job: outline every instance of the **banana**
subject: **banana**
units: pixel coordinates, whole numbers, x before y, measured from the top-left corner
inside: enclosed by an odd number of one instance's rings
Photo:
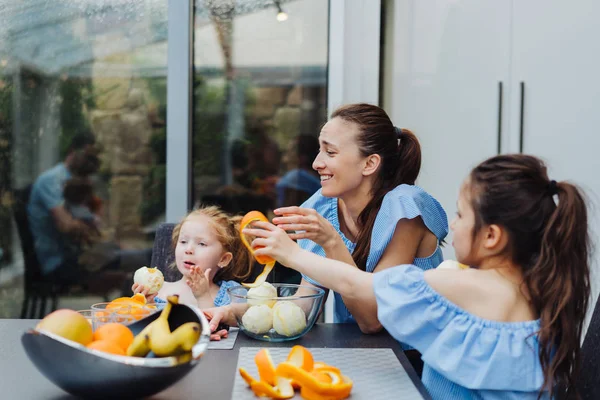
[[[126,353],[128,356],[143,357],[147,356],[151,350],[150,345],[150,337],[151,337],[153,328],[159,319],[163,319],[167,321],[173,304],[178,304],[178,296],[169,296],[168,301],[161,313],[158,319],[147,325],[139,334],[135,336],[134,340],[128,348]],[[168,327],[168,321],[167,323],[167,329]]]
[[[150,347],[155,354],[160,357],[178,355],[190,352],[193,347],[197,342],[200,336],[200,324],[193,322],[189,322],[180,326],[172,333],[165,330],[161,324],[154,326],[150,342]]]
[[[163,310],[160,316],[152,324],[152,329],[150,333],[149,344],[150,349],[154,352],[156,356],[161,357],[179,355],[189,352],[198,341],[200,334],[200,324],[191,322],[186,323],[177,328],[175,331],[171,332],[168,321],[168,317],[173,304],[178,304],[178,296],[168,296],[168,303]]]
[[[126,354],[128,356],[140,357],[144,357],[150,352],[149,341],[149,334],[151,331],[153,322],[148,325],[137,335],[135,337],[133,341],[128,348]]]

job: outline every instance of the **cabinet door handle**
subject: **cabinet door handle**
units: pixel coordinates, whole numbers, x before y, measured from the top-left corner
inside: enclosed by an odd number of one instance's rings
[[[502,127],[502,122],[503,100],[503,82],[499,80],[498,85],[498,110],[497,133],[497,154],[498,156],[501,152]]]
[[[523,153],[524,135],[524,124],[525,90],[525,84],[522,80],[520,83],[520,120],[519,143],[519,153]]]

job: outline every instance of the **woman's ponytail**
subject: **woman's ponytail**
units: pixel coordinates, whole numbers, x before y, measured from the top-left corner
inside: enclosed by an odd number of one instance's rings
[[[419,141],[414,134],[410,130],[402,128],[397,128],[399,142],[398,145],[398,158],[397,167],[393,187],[404,184],[414,185],[420,171],[421,163],[421,150]]]

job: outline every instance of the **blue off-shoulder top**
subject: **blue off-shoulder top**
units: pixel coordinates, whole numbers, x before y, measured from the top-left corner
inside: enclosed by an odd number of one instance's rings
[[[424,270],[435,268],[444,260],[440,246],[442,240],[448,235],[448,222],[446,214],[439,202],[418,186],[402,184],[396,187],[385,195],[373,226],[370,250],[366,265],[366,272],[373,272],[385,251],[393,236],[398,222],[402,219],[412,219],[420,216],[426,227],[438,238],[438,245],[436,249],[428,258],[414,258],[413,263]],[[349,252],[353,252],[356,244],[347,239],[340,229],[340,224],[338,218],[338,198],[323,197],[320,189],[301,206],[314,209],[331,223],[341,237]],[[341,323],[355,323],[355,320],[345,305],[342,298],[338,293],[334,293],[335,298],[334,307],[334,322]],[[298,240],[299,247],[325,257],[325,250],[313,241],[306,239]],[[304,275],[304,279],[316,286],[322,287],[319,283]]]
[[[378,318],[382,325],[394,338],[416,348],[421,353],[424,364],[422,380],[434,400],[471,399],[500,400],[536,400],[543,384],[543,374],[539,358],[539,343],[537,334],[540,329],[540,320],[511,323],[486,320],[467,312],[433,290],[424,279],[424,271],[412,265],[401,265],[374,274],[373,282],[378,308]],[[540,398],[548,399],[545,391]]]

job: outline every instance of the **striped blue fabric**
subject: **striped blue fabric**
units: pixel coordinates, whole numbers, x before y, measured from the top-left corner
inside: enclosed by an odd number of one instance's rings
[[[498,400],[536,399],[543,382],[543,374],[539,358],[539,344],[537,333],[540,328],[540,320],[510,323],[486,320],[466,312],[433,290],[424,279],[424,271],[412,265],[402,265],[374,274],[373,283],[378,309],[378,319],[387,331],[396,339],[412,346],[422,353],[424,364],[422,380],[434,400],[473,399]],[[548,399],[545,392],[541,399]]]
[[[233,287],[240,286],[240,283],[233,281],[221,281],[217,284],[219,285],[219,290],[214,300],[214,306],[217,307],[224,306],[230,304],[230,297],[227,291],[228,288]],[[155,297],[154,301],[157,305],[159,309],[164,308],[164,304],[166,304],[166,300],[161,298]]]
[[[413,263],[424,270],[434,268],[444,260],[439,244],[446,236],[448,232],[448,223],[446,213],[438,202],[430,195],[418,186],[408,185],[400,185],[385,195],[375,221],[372,231],[370,253],[367,260],[366,271],[373,272],[392,238],[397,224],[402,219],[412,219],[420,215],[425,225],[438,239],[438,246],[434,253],[426,258],[415,258]],[[301,206],[314,209],[331,223],[341,237],[350,253],[354,251],[355,245],[341,232],[338,217],[338,203],[337,198],[324,197],[319,190]],[[342,298],[338,293],[334,293],[335,302],[334,321],[340,323],[356,322],[346,307]],[[298,241],[300,247],[319,255],[325,256],[324,249],[311,240],[304,239]],[[302,277],[307,281],[320,287],[319,283],[306,276]]]

